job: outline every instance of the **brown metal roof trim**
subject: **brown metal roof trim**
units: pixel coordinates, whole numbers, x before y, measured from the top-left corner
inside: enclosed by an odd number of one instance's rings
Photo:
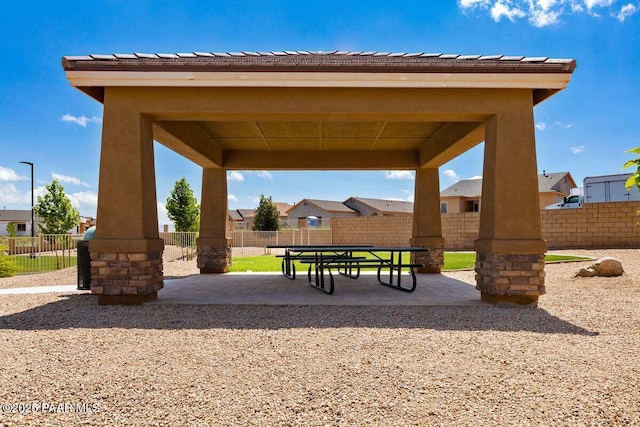
[[[555,59],[551,58],[495,55],[466,55],[431,53],[350,52],[346,51],[319,52],[297,51],[278,51],[276,52],[199,52],[168,54],[145,54],[141,53],[79,56],[66,56],[62,58],[62,64],[65,71],[166,71],[213,72],[217,71],[294,72],[364,72],[377,73],[386,72],[423,73],[572,73],[577,66],[574,59]]]

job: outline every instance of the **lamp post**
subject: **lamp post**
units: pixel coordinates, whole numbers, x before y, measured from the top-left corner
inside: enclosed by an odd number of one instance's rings
[[[32,259],[35,258],[34,231],[35,227],[34,214],[34,163],[25,161],[20,161],[20,163],[28,165],[31,167],[31,252],[30,256]]]

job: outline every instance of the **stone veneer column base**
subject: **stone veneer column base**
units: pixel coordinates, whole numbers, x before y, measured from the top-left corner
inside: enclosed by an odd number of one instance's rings
[[[162,251],[145,253],[91,252],[91,293],[98,295],[98,304],[140,304],[157,298],[157,291],[163,288],[163,276]]]
[[[477,253],[475,270],[477,283],[476,287],[481,293],[481,300],[495,304],[502,302],[512,303],[525,305],[537,302],[539,296],[545,294],[545,287],[544,254],[507,254]]]
[[[214,245],[198,243],[197,252],[197,266],[200,270],[200,274],[219,274],[228,272],[228,268],[232,262],[232,253],[231,244]]]
[[[444,264],[444,238],[411,238],[411,246],[418,247],[428,248],[430,252],[422,253],[411,253],[411,263],[424,264],[425,268],[417,268],[414,270],[418,273],[439,274]]]

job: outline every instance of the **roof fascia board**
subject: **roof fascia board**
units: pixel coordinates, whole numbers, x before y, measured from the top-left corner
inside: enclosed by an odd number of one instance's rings
[[[568,73],[365,73],[295,72],[141,72],[119,71],[67,71],[66,76],[73,87],[101,87],[114,86],[137,87],[351,87],[374,88],[498,88],[521,89],[544,89],[561,90],[566,87],[572,75]]]

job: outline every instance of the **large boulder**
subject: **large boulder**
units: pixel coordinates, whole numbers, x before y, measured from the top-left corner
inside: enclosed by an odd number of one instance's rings
[[[612,277],[621,276],[624,272],[621,261],[612,257],[605,257],[600,259],[599,259],[593,264],[587,268],[582,268],[576,273],[575,277],[591,277],[595,276],[606,277]]]

